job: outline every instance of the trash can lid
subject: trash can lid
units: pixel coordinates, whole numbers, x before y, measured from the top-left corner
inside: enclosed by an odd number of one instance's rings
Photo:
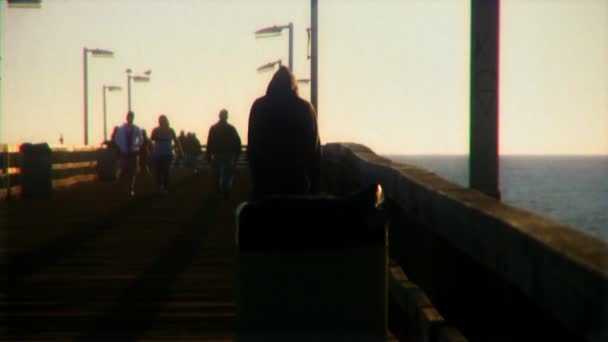
[[[48,143],[35,143],[37,144],[29,143],[22,143],[19,148],[21,153],[49,153],[51,152],[51,148],[49,147]]]
[[[240,250],[297,249],[342,248],[366,246],[376,246],[381,247],[386,245],[386,216],[382,206],[382,194],[380,185],[373,185],[348,197],[320,196],[279,196],[243,203],[237,210],[237,243]]]

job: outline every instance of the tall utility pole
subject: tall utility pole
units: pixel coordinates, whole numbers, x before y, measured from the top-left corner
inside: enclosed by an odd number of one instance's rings
[[[107,142],[107,109],[106,92],[107,88],[105,85],[102,87],[103,107],[103,142]]]
[[[128,101],[128,112],[131,112],[131,73],[132,71],[129,67],[127,70],[126,68],[127,80],[127,87],[128,95],[127,93]]]
[[[4,143],[3,142],[2,135],[2,81],[2,44],[1,40],[2,34],[1,26],[2,14],[2,1],[0,1],[0,144]],[[9,178],[11,177],[7,177],[7,179]]]
[[[88,145],[88,60],[87,56],[88,50],[85,46],[83,49],[83,61],[84,95],[84,135],[83,133],[84,139],[84,145]]]
[[[92,56],[101,57],[113,57],[114,53],[112,51],[100,49],[89,49],[85,47],[83,49],[83,76],[84,86],[83,84],[84,92],[84,125],[83,129],[84,133],[84,145],[88,145],[88,55],[90,52]]]
[[[289,36],[288,38],[289,42],[288,63],[290,71],[293,72],[293,32],[294,28],[293,27],[293,23],[290,22],[288,25],[289,32]]]
[[[143,82],[149,82],[150,80],[151,70],[147,70],[142,74],[144,75],[131,75],[132,71],[129,67],[128,69],[126,69],[127,78],[128,102],[128,111],[130,112],[132,111],[131,102],[131,90],[132,82],[140,83]]]
[[[311,102],[318,116],[318,0],[311,0],[311,67],[311,71],[310,80],[311,84],[310,88],[311,96]]]
[[[499,180],[499,157],[498,153],[499,115],[499,43],[500,21],[500,0],[471,0],[471,22],[470,101],[470,142],[469,165],[469,187],[495,198],[500,199]]]

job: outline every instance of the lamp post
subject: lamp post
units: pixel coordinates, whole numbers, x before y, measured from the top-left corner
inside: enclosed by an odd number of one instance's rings
[[[98,49],[89,49],[85,47],[83,50],[83,58],[84,80],[84,144],[88,146],[88,53],[90,52],[92,56],[99,57],[113,57],[113,52],[108,50]]]
[[[291,22],[287,24],[279,26],[275,25],[276,26],[267,27],[256,31],[255,34],[256,38],[264,38],[277,36],[281,34],[284,29],[289,29],[289,53],[288,64],[289,68],[293,73],[293,25]]]
[[[104,85],[103,88],[103,125],[104,137],[104,141],[107,141],[107,118],[106,99],[106,91],[120,91],[123,89],[119,86],[108,86]]]
[[[310,89],[311,103],[318,116],[318,0],[311,0],[311,26],[310,35],[311,47],[310,58],[311,62],[310,71],[311,73],[310,77],[311,81],[310,84]]]
[[[132,71],[129,67],[128,69],[126,69],[127,78],[128,98],[128,111],[132,111],[131,100],[131,81],[136,82],[144,83],[145,82],[149,82],[150,80],[149,74],[150,75],[152,71],[151,70],[147,70],[145,71],[143,76],[141,75],[131,75]]]

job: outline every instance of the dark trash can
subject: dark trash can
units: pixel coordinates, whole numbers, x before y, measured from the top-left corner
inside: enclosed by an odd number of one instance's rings
[[[46,198],[51,196],[52,190],[52,176],[51,149],[47,143],[33,144],[29,143],[25,143],[19,146],[22,157],[20,171],[21,192],[23,197],[30,198]]]
[[[116,150],[110,146],[105,147],[96,150],[97,167],[98,179],[101,181],[113,181],[117,179],[118,165],[118,154]]]
[[[239,340],[287,340],[295,338],[306,340],[334,340],[338,337],[347,340],[359,339],[384,341],[387,334],[387,220],[381,204],[381,186],[375,185],[351,197],[286,196],[267,198],[241,204],[237,210],[238,281],[237,336]]]

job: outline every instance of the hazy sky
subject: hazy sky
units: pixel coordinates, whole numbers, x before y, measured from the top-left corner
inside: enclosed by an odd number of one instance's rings
[[[116,53],[113,59],[89,57],[89,141],[95,145],[103,140],[102,84],[123,86],[123,91],[108,93],[108,129],[123,122],[127,108],[126,67],[138,73],[152,68],[152,82],[132,85],[132,103],[137,123],[151,131],[160,113],[167,114],[175,130],[195,131],[203,143],[221,108],[228,108],[231,120],[246,143],[248,111],[255,98],[262,96],[272,73],[256,74],[256,67],[281,58],[287,65],[288,35],[256,40],[252,32],[263,27],[294,22],[294,70],[297,78],[308,78],[310,69],[306,54],[311,1],[305,0],[45,0],[42,9],[8,9],[6,1],[0,0],[1,20],[2,93],[1,142],[12,143],[47,141],[56,145],[61,132],[67,145],[83,144],[83,74],[82,47],[110,49]],[[464,154],[468,153],[469,115],[469,0],[319,0],[319,122],[322,142],[352,141],[365,144],[381,154]],[[505,154],[608,154],[608,0],[502,0],[501,16],[500,153]],[[309,98],[309,85],[300,85],[301,96]]]

